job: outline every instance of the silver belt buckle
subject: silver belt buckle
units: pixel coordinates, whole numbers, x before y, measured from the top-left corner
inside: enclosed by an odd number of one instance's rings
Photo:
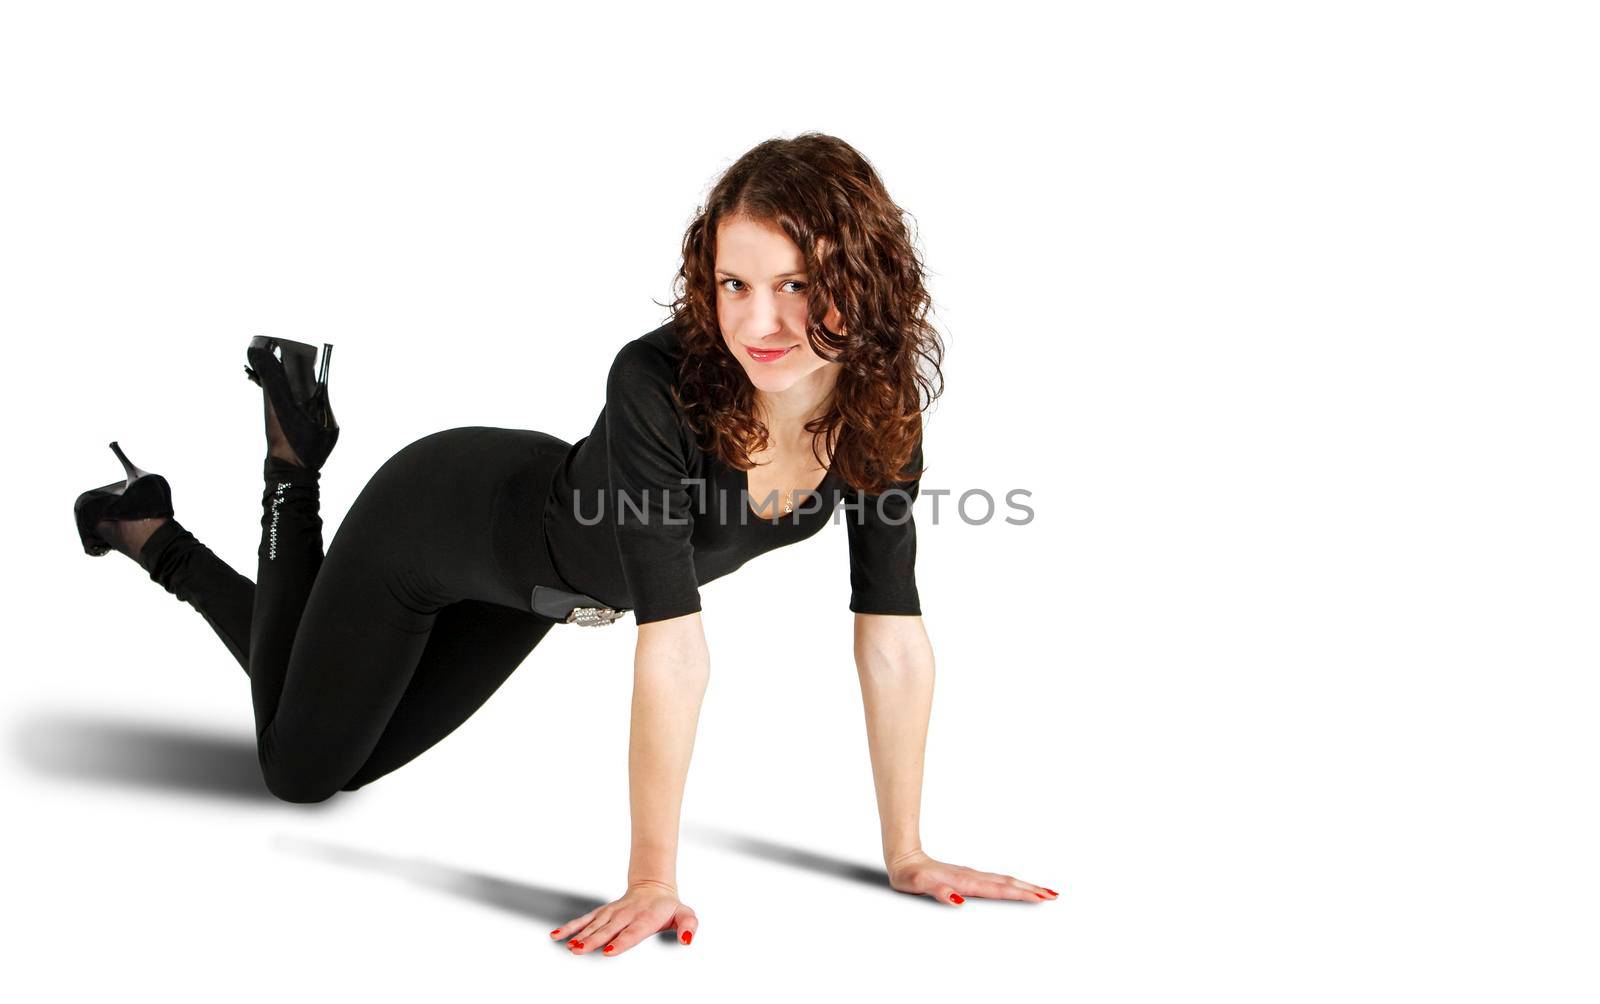
[[[561,623],[595,626],[613,623],[624,615],[628,610],[614,608],[604,605],[595,597],[537,584],[532,591],[530,608],[533,612]]]
[[[574,623],[580,626],[601,626],[613,623],[623,616],[624,611],[617,610],[609,607],[599,607],[579,606],[572,609],[568,614],[564,622],[570,624]]]

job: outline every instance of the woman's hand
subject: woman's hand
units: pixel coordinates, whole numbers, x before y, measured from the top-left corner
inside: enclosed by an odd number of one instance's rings
[[[896,858],[887,868],[892,888],[905,893],[930,895],[943,902],[958,906],[968,896],[987,898],[1038,901],[1053,899],[1058,895],[1055,891],[1025,882],[1008,875],[980,871],[939,861],[918,850]]]
[[[623,896],[549,932],[552,939],[567,938],[570,951],[577,955],[597,950],[608,956],[619,955],[648,937],[668,928],[676,927],[680,943],[689,945],[698,922],[694,911],[680,902],[675,888],[660,882],[642,881],[631,884]]]

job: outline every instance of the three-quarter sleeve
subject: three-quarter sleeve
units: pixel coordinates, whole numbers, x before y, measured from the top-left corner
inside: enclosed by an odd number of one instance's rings
[[[607,379],[605,431],[608,451],[608,515],[614,530],[637,625],[667,619],[702,610],[692,541],[693,521],[690,497],[689,451],[696,448],[670,393],[675,374],[672,360],[651,345],[637,340],[626,344],[616,357]]]
[[[879,495],[857,494],[851,501],[860,503],[860,509],[845,515],[848,530],[852,593],[849,608],[857,613],[921,615],[920,601],[915,577],[916,530],[912,505],[920,489],[920,477],[899,482]],[[920,435],[912,457],[912,468],[920,471],[923,466],[922,440]]]

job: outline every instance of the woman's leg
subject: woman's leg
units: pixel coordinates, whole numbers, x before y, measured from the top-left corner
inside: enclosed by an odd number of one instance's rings
[[[524,584],[507,579],[496,541],[510,554],[538,555],[530,527],[516,523],[509,537],[495,536],[496,513],[523,513],[528,504],[499,491],[513,473],[544,471],[544,465],[528,466],[520,437],[495,430],[464,429],[433,435],[400,452],[369,480],[345,517],[323,558],[317,473],[268,457],[250,649],[250,669],[262,770],[270,791],[289,801],[321,801],[343,788],[360,786],[412,759],[455,729],[496,690],[555,622],[494,600],[520,602]]]
[[[320,505],[320,471],[311,471],[269,454],[265,461],[257,581],[253,599],[248,668],[264,770],[267,757],[266,737],[281,700],[299,627],[324,559]],[[320,656],[319,661],[330,661],[344,653],[325,642],[318,646],[307,645],[304,657]],[[414,629],[425,633],[432,620],[419,618]],[[350,610],[351,619],[359,622],[364,611]]]
[[[475,428],[436,433],[403,450],[372,477],[348,513],[324,560],[317,475],[273,455],[266,460],[257,583],[253,586],[174,522],[155,531],[138,557],[154,579],[198,610],[250,674],[263,774],[271,791],[290,801],[320,801],[341,788],[358,787],[402,765],[447,735],[490,696],[554,623],[520,607],[532,582],[551,581],[537,521],[542,487],[564,444],[536,432]]]
[[[432,589],[427,569],[408,565],[403,512],[407,501],[388,492],[363,496],[347,515],[326,558],[323,554],[318,474],[269,455],[265,463],[262,526],[250,640],[249,663],[260,763],[268,789],[289,802],[323,801],[345,786],[369,759],[412,680],[440,610],[449,604]],[[419,486],[415,504],[426,507],[426,486]]]
[[[152,533],[137,555],[137,560],[154,582],[195,609],[210,626],[239,665],[248,675],[250,632],[256,584],[232,568],[174,518],[170,518]]]
[[[487,602],[466,599],[443,608],[437,616],[420,661],[405,692],[372,753],[344,790],[354,790],[404,765],[454,731],[491,697],[556,622],[538,615]]]
[[[501,605],[465,599],[440,610],[413,676],[369,758],[343,790],[354,790],[404,765],[457,729],[504,683],[555,623],[547,618]],[[228,565],[176,520],[168,521],[172,529],[158,528],[145,546],[139,561],[156,583],[191,606],[204,618],[247,674],[255,584]]]

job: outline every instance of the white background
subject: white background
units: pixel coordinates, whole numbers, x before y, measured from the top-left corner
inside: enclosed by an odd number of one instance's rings
[[[3,784],[7,996],[19,1000],[527,1000],[567,995],[721,1000],[1000,995],[1090,1001],[1596,1000],[1596,915],[1596,184],[1596,35],[1575,4],[1045,5],[568,5],[8,4],[0,30],[0,315],[4,326],[6,629]],[[626,744],[632,627],[557,630],[468,725],[399,773],[318,807],[275,803],[254,788],[248,682],[204,623],[119,555],[86,558],[68,521],[74,495],[119,476],[108,440],[171,481],[182,522],[251,577],[260,516],[261,396],[240,369],[252,334],[337,343],[332,390],[344,436],[322,479],[329,532],[380,462],[422,434],[464,424],[540,429],[572,441],[590,431],[616,347],[659,324],[683,229],[718,172],[760,139],[814,129],[842,136],[867,154],[917,224],[948,349],[947,392],[928,422],[926,487],[1032,490],[1032,525],[931,523],[919,502],[921,593],[939,664],[922,825],[930,854],[1057,888],[1058,902],[941,905],[847,877],[881,861],[850,632],[845,529],[764,557],[703,591],[714,667],[686,798],[679,885],[703,924],[692,947],[654,940],[618,958],[571,958],[545,936],[578,900],[618,895],[627,861]]]

